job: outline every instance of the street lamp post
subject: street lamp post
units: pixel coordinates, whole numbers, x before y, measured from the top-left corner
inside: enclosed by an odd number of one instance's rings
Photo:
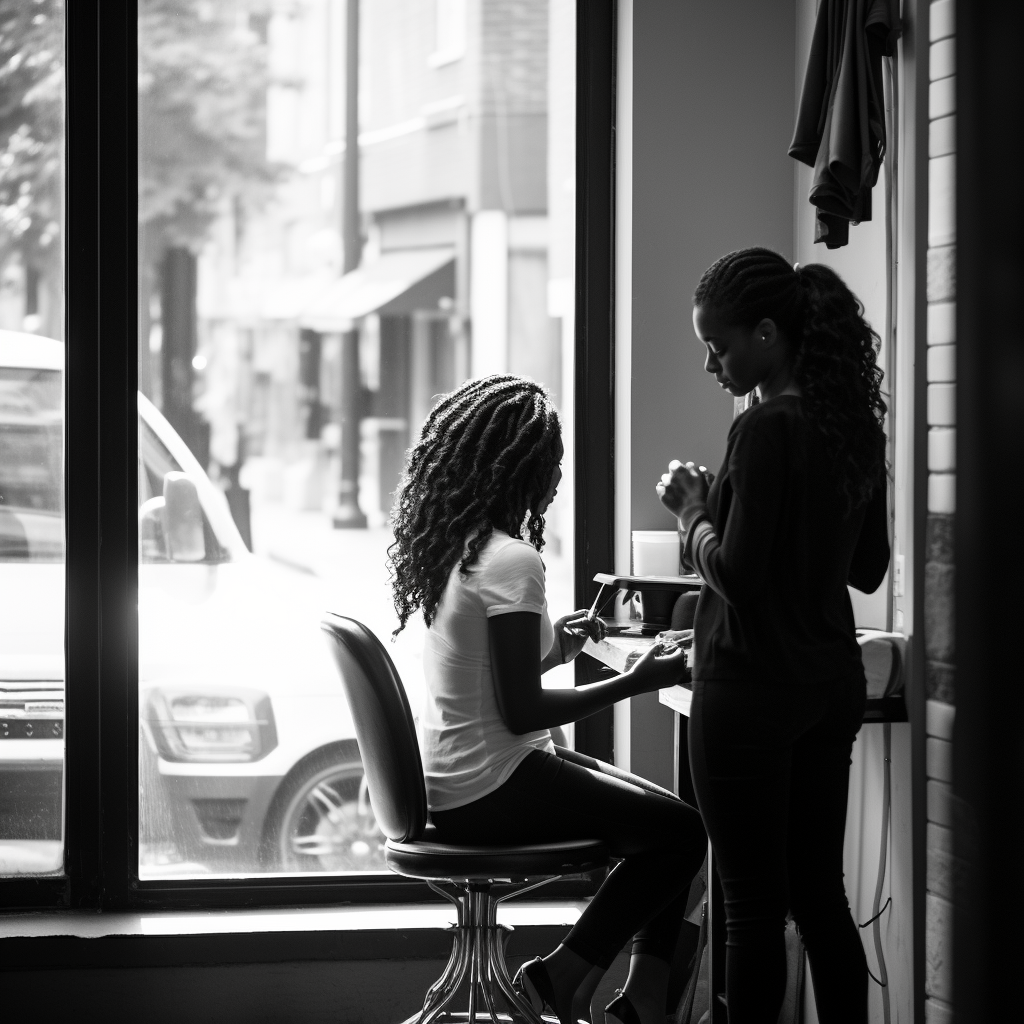
[[[368,522],[359,505],[358,488],[360,453],[360,411],[361,398],[358,330],[354,326],[341,335],[341,391],[340,400],[341,466],[337,507],[333,519],[334,528],[365,528]],[[359,217],[358,79],[359,75],[359,0],[347,0],[345,83],[345,146],[343,168],[342,229],[344,256],[342,274],[349,273],[358,267],[361,254],[361,227]]]

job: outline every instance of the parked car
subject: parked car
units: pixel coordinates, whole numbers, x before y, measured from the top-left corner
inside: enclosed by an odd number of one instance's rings
[[[190,870],[227,872],[383,870],[382,841],[369,804],[350,713],[318,627],[325,600],[316,580],[250,554],[233,521],[223,492],[212,482],[177,433],[150,401],[139,394],[139,555],[140,859],[143,876]],[[0,840],[23,845],[30,871],[40,864],[38,848],[60,851],[64,707],[64,601],[62,399],[63,344],[37,336],[0,331]]]

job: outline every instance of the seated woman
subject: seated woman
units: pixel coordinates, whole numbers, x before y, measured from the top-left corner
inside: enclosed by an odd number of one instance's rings
[[[548,730],[586,717],[620,700],[673,684],[684,673],[683,652],[672,644],[656,644],[625,674],[572,689],[542,689],[541,673],[578,655],[588,635],[601,638],[604,628],[583,610],[549,623],[542,558],[544,515],[559,483],[562,448],[558,416],[544,388],[519,376],[495,375],[467,383],[435,405],[410,456],[392,517],[396,541],[390,551],[399,630],[421,609],[428,627],[425,657],[427,700],[422,725],[424,771],[431,818],[441,839],[457,843],[525,844],[590,838],[602,840],[619,860],[561,946],[524,966],[515,981],[539,1012],[546,1005],[564,1023],[590,1017],[590,1002],[599,980],[627,940],[634,937],[626,987],[606,1010],[608,1024],[664,1024],[669,968],[681,929],[688,889],[706,854],[706,836],[698,812],[681,801],[559,758]]]

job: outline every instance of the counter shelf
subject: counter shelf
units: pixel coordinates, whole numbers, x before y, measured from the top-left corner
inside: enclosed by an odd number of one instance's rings
[[[598,615],[615,589],[640,593],[644,612],[644,619],[624,621],[601,617],[610,634],[598,643],[588,639],[582,651],[617,673],[625,671],[639,658],[659,633],[669,628],[673,604],[680,594],[699,591],[704,583],[698,575],[678,576],[638,576],[598,573],[593,580],[600,585],[590,611]],[[876,630],[858,629],[857,633],[868,682],[868,696],[863,722],[906,722],[908,718],[903,692],[905,652],[906,643],[904,635]],[[692,694],[688,681],[659,691],[659,702],[688,718]],[[687,646],[686,663],[689,669],[691,649]]]
[[[868,630],[857,630],[868,683],[868,695],[863,722],[904,722],[908,720],[903,688],[903,670],[905,639],[900,635]],[[625,672],[656,639],[653,635],[611,635],[598,642],[587,639],[583,652],[617,673]],[[659,702],[688,718],[692,694],[689,682],[659,690]],[[692,647],[686,647],[686,663],[689,668]]]

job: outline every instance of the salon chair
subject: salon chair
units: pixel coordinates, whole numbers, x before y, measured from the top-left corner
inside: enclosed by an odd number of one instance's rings
[[[445,970],[426,993],[422,1009],[405,1024],[430,1024],[435,1021],[475,1020],[478,1008],[497,1024],[515,1019],[537,1024],[550,1024],[514,989],[505,961],[505,945],[512,928],[496,923],[498,903],[566,875],[591,871],[606,866],[609,854],[603,843],[593,840],[509,846],[444,844],[436,839],[427,820],[426,794],[416,732],[403,685],[391,659],[375,635],[359,621],[331,613],[321,623],[340,674],[354,720],[359,749],[377,823],[387,838],[385,856],[388,867],[397,874],[425,881],[431,889],[457,906],[457,915],[452,952]],[[446,1010],[463,981],[469,979],[468,1014]],[[492,888],[498,882],[517,886],[497,897]],[[499,997],[512,1015],[498,1012]]]

